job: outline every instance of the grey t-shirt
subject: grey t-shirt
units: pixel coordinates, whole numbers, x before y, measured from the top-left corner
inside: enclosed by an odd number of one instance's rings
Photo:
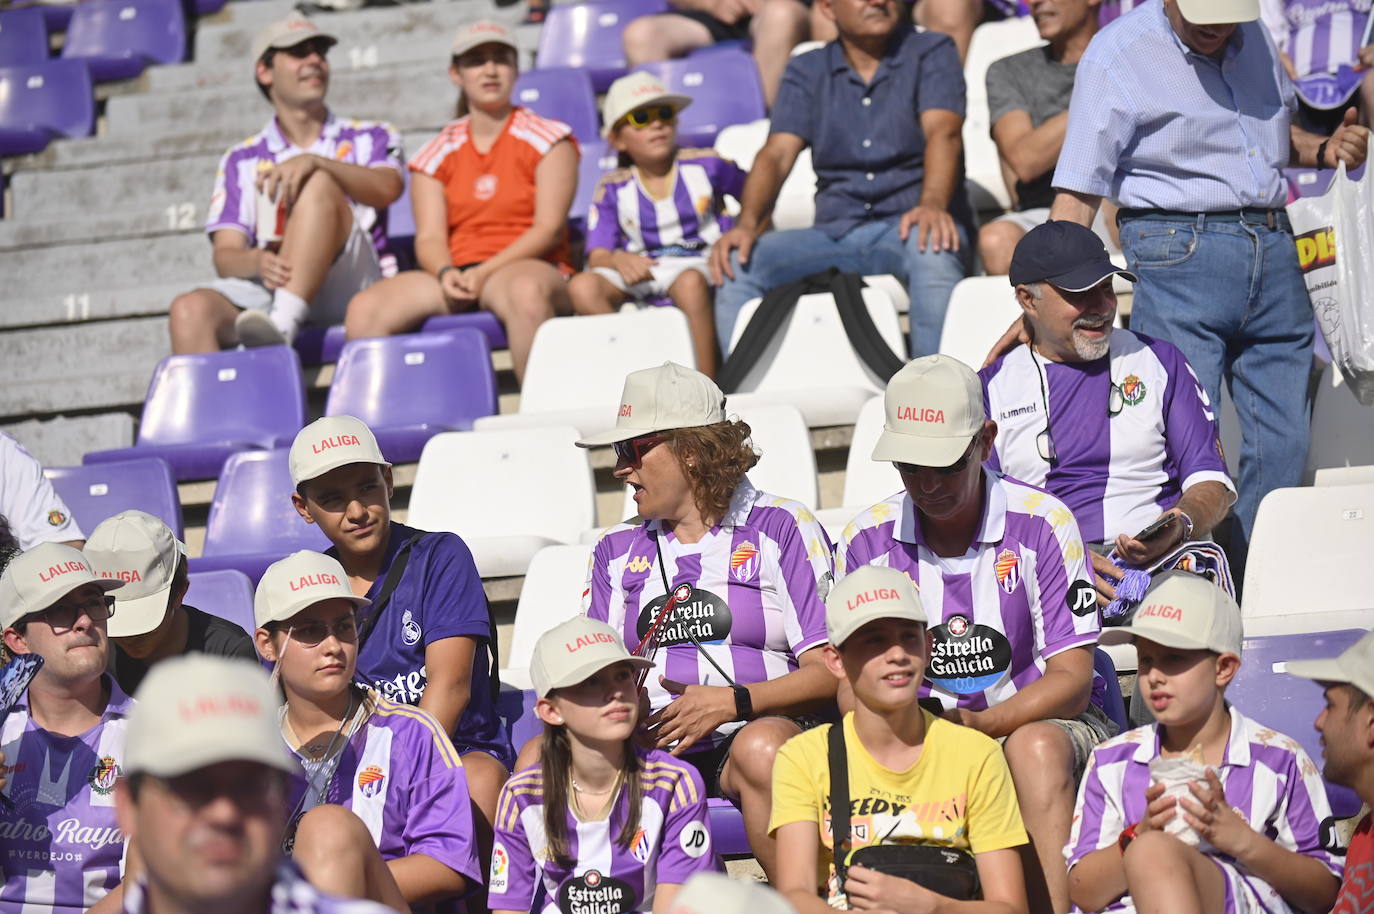
[[[1030,49],[996,61],[989,67],[986,80],[991,125],[995,125],[1000,118],[1012,111],[1025,111],[1036,128],[1052,117],[1068,109],[1072,93],[1077,63],[1065,64],[1054,61],[1050,56],[1050,49],[1048,45]],[[1017,182],[1018,210],[1050,207],[1054,196],[1052,181],[1054,171],[1053,167],[1031,182]]]

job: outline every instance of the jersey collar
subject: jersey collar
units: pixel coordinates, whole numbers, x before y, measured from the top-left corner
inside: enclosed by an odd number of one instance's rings
[[[270,119],[262,132],[262,136],[270,153],[278,155],[295,147],[282,133],[275,113]],[[327,111],[327,115],[316,144],[332,135],[336,126],[336,120],[331,110]]]
[[[1231,766],[1248,767],[1251,763],[1250,743],[1247,732],[1249,723],[1239,710],[1228,703],[1226,706],[1230,716],[1230,726],[1227,743],[1222,762],[1222,767]],[[1133,761],[1148,765],[1151,760],[1160,754],[1160,740],[1159,729],[1157,725],[1151,727],[1153,738],[1139,743],[1133,755]]]
[[[1004,538],[1007,507],[1007,497],[1001,484],[1002,474],[983,466],[984,509],[978,530],[974,538],[974,543],[991,544],[999,542]],[[922,546],[927,545],[920,527],[919,514],[909,494],[903,494],[898,510],[897,522],[894,528],[894,538],[905,543]]]

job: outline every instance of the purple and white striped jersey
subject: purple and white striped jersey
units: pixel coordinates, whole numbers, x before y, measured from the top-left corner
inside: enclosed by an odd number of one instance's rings
[[[728,227],[728,219],[721,220],[725,195],[741,199],[746,173],[735,164],[709,149],[681,149],[677,153],[672,194],[662,199],[652,198],[641,184],[636,167],[620,168],[600,178],[588,215],[586,249],[623,250],[652,257],[704,254]]]
[[[1358,52],[1363,45],[1371,8],[1371,0],[1261,0],[1262,19],[1276,46],[1291,59],[1299,81],[1311,75],[1334,73],[1341,67],[1353,67],[1358,59]]]
[[[957,706],[980,711],[1004,701],[1043,675],[1046,659],[1071,648],[1095,646],[1100,628],[1100,617],[1085,560],[1085,548],[1073,515],[1063,503],[1046,492],[984,469],[984,517],[969,551],[961,557],[941,557],[925,545],[917,510],[905,490],[863,511],[846,527],[836,551],[836,578],[864,565],[890,566],[906,573],[916,587],[932,623],[933,649],[920,694],[936,696],[946,710]],[[1101,702],[1101,690],[1093,689],[1093,702]]]
[[[384,860],[422,853],[453,869],[473,883],[480,883],[485,875],[477,862],[470,797],[461,758],[440,725],[426,712],[414,706],[396,703],[369,691],[366,700],[371,709],[365,723],[348,742],[322,796],[309,789],[306,776],[294,775],[288,794],[288,809],[305,811],[324,802],[342,805],[358,816],[367,827]]]
[[[1111,333],[1109,356],[1089,362],[1058,363],[1045,360],[1026,345],[1017,347],[980,372],[987,415],[997,423],[998,431],[988,465],[1016,479],[1047,490],[1066,504],[1073,513],[1087,542],[1111,541],[1118,533],[1135,534],[1177,503],[1183,491],[1200,482],[1216,480],[1235,493],[1224,462],[1214,410],[1182,353],[1170,343],[1120,329]],[[1036,438],[1046,429],[1045,398],[1058,460],[1053,466],[1041,457]]]
[[[693,643],[694,639],[740,685],[774,679],[797,669],[800,654],[827,642],[823,596],[833,573],[830,543],[822,526],[801,503],[758,491],[746,478],[736,489],[725,517],[697,543],[682,544],[657,521],[624,522],[606,531],[593,550],[583,602],[584,613],[619,630],[631,651],[641,642],[671,590],[686,582],[694,589],[690,601],[675,608],[673,617],[665,623],[653,670],[646,682],[652,709],[659,710],[673,697],[657,682],[660,674],[683,684],[728,685]],[[706,751],[744,723],[732,721],[695,745],[692,751]]]
[[[3,857],[4,883],[0,891],[0,910],[28,914],[79,914],[99,900],[120,883],[125,840],[116,820],[114,786],[122,771],[127,718],[135,702],[106,674],[110,697],[98,725],[77,737],[60,737],[38,727],[30,717],[27,692],[5,721],[0,740],[8,782],[3,793],[14,803],[15,812],[0,812],[0,853]]]
[[[290,860],[279,863],[276,879],[272,885],[268,910],[264,914],[395,914],[392,908],[370,901],[344,898],[323,894],[313,887],[300,873]],[[123,901],[123,914],[150,914],[146,893],[146,876],[141,876],[126,885]]]
[[[576,861],[571,871],[549,858],[545,836],[542,769],[537,765],[517,773],[502,788],[498,807],[488,889],[488,904],[492,911],[532,911],[547,914],[628,914],[653,911],[657,885],[681,885],[696,873],[720,870],[709,826],[706,794],[697,769],[663,751],[637,748],[643,792],[638,829],[628,850],[616,842],[628,810],[628,793],[622,789],[608,818],[584,823],[567,810],[568,853]]]
[[[249,247],[256,247],[257,207],[258,195],[254,185],[258,176],[273,165],[307,153],[342,162],[368,167],[391,167],[401,174],[405,174],[400,135],[389,123],[338,119],[330,112],[317,141],[306,149],[295,146],[281,134],[275,115],[260,132],[228,150],[222,158],[217,171],[207,218],[206,232],[211,234],[222,229],[232,229],[247,235]],[[350,200],[357,223],[372,236],[379,255],[386,245],[386,212]]]
[[[1283,848],[1318,859],[1339,878],[1343,865],[1320,845],[1320,823],[1332,814],[1318,768],[1294,740],[1246,718],[1232,705],[1230,735],[1218,776],[1224,787],[1225,799],[1253,828]],[[1092,851],[1116,844],[1121,831],[1144,817],[1145,793],[1150,784],[1149,762],[1159,754],[1160,739],[1156,723],[1111,738],[1094,749],[1080,784],[1071,833],[1064,852],[1070,868]],[[1228,911],[1262,910],[1271,914],[1296,914],[1270,885],[1249,873],[1232,858],[1214,851],[1208,853],[1228,877]],[[1135,908],[1129,895],[1121,897],[1105,908],[1104,912],[1134,914]],[[1235,904],[1232,898],[1237,892],[1249,896],[1244,904]]]

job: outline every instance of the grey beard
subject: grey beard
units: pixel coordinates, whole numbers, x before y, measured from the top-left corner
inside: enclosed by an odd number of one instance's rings
[[[1075,327],[1072,339],[1074,349],[1079,358],[1085,361],[1092,361],[1106,356],[1109,350],[1111,325],[1109,323],[1102,328],[1109,332],[1099,341],[1086,339],[1078,332],[1080,328]]]

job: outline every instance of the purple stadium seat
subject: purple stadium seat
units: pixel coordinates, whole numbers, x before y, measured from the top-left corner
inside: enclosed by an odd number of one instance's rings
[[[238,625],[251,635],[255,629],[253,610],[254,600],[254,583],[248,576],[239,571],[231,569],[217,570],[191,573],[189,589],[183,603]]]
[[[44,63],[49,57],[48,30],[41,11],[33,8],[0,11],[0,66],[17,66]]]
[[[46,468],[44,472],[64,502],[68,505],[81,528],[88,535],[102,521],[124,510],[138,509],[161,519],[180,540],[184,537],[178,490],[170,465],[158,457],[84,466]]]
[[[94,131],[95,115],[93,92],[90,74],[85,64],[78,61],[55,60],[40,64],[0,68],[0,156],[20,155],[41,151],[55,138],[88,136]]]
[[[757,69],[752,57],[741,50],[723,51],[706,55],[643,64],[636,68],[656,74],[670,91],[692,97],[694,102],[680,113],[678,121],[678,140],[680,145],[710,147],[721,129],[734,124],[749,123],[767,116]]]
[[[428,318],[422,326],[422,332],[433,333],[465,328],[477,329],[485,335],[492,350],[504,349],[508,347],[508,340],[504,327],[495,315],[485,310],[475,310]]]
[[[288,466],[288,447],[275,450],[236,453],[229,458],[219,479],[209,513],[202,557],[191,560],[190,567],[196,572],[228,568],[238,569],[256,582],[271,563],[301,549],[323,551],[332,545],[316,525],[304,522],[291,503],[292,486]]]
[[[302,329],[293,342],[293,346],[301,361],[302,365],[311,366],[336,362],[345,342],[344,328],[342,324],[325,327],[308,326]]]
[[[225,6],[227,0],[194,0],[194,5],[195,11],[198,16],[205,16],[217,12]]]
[[[68,2],[56,3],[31,3],[25,8],[36,9],[40,11],[44,19],[46,27],[49,33],[64,31],[67,27],[73,15],[77,0],[68,0]]]
[[[149,64],[174,63],[185,60],[186,36],[184,16],[179,0],[83,0],[77,7],[69,25],[62,53],[63,59],[79,59],[88,63],[94,82],[104,82],[137,77]]]
[[[436,316],[426,319],[420,330],[425,333],[438,333],[458,329],[470,328],[480,330],[486,337],[491,349],[495,350],[508,348],[508,341],[504,327],[491,311],[474,310],[470,311]],[[294,345],[303,365],[310,366],[337,362],[346,342],[342,324],[328,327],[306,327],[296,338]]]
[[[1104,685],[1104,709],[1108,717],[1117,724],[1121,732],[1131,729],[1119,683],[1116,669],[1110,655],[1105,651],[1099,648],[1094,651],[1094,679],[1101,679]]]
[[[1322,764],[1321,744],[1314,723],[1324,706],[1323,691],[1317,683],[1284,675],[1284,664],[1294,660],[1336,657],[1366,633],[1360,630],[1335,631],[1248,638],[1244,640],[1241,669],[1228,688],[1228,698],[1247,716],[1297,741],[1320,768]],[[1362,805],[1358,797],[1350,789],[1327,782],[1327,793],[1334,813],[1339,819],[1354,815]]]
[[[542,116],[559,120],[569,125],[580,144],[600,140],[599,120],[595,93],[589,73],[584,69],[564,67],[548,67],[521,72],[514,87],[514,99],[517,104],[527,107]]]
[[[538,68],[559,67],[577,67],[587,69],[596,92],[604,92],[614,80],[625,73],[627,68],[622,43],[624,27],[634,18],[666,12],[668,8],[666,0],[593,0],[589,2],[552,6],[542,30],[536,58]]]
[[[585,224],[597,184],[602,176],[607,172],[615,169],[617,165],[617,152],[600,139],[582,144],[577,187],[570,209],[569,222],[580,231]]]
[[[87,453],[82,463],[94,464],[152,456],[168,460],[179,480],[215,478],[230,455],[241,451],[288,446],[305,422],[305,395],[299,359],[290,347],[275,346],[249,350],[166,357],[155,369],[144,404],[137,441],[133,447]]]
[[[325,415],[352,415],[363,420],[373,431],[384,455],[393,463],[416,461],[429,438],[442,432],[470,430],[476,418],[496,413],[497,394],[487,338],[479,330],[468,328],[439,333],[422,333],[347,342],[340,356],[325,409]]]

